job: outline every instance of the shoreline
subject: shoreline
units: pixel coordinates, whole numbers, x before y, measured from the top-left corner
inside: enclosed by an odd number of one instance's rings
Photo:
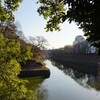
[[[63,55],[64,56],[54,55],[56,56],[51,56],[50,59],[64,65],[67,69],[68,67],[74,69],[78,71],[80,71],[84,73],[89,73],[89,74],[93,73],[91,74],[96,74],[100,73],[100,56],[88,55],[65,55],[67,56]]]
[[[37,68],[33,69],[35,68],[31,69],[22,69],[22,70],[18,76],[21,77],[35,77],[40,76],[45,78],[49,78],[50,76],[50,70],[47,68],[45,67],[43,68],[39,67],[41,68]]]
[[[19,75],[17,76],[22,77],[35,77],[40,76],[45,78],[49,78],[50,76],[50,71],[47,67],[46,69],[44,62],[42,65],[40,62],[36,62],[32,60],[28,60],[28,62],[27,60],[25,64],[23,63],[21,63],[21,69],[22,69]]]

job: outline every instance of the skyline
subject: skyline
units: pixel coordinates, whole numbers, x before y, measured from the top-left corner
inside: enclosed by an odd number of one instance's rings
[[[21,24],[22,30],[24,34],[27,38],[30,36],[34,36],[32,37],[38,36],[42,36],[46,39],[47,39],[48,42],[50,46],[47,48],[57,48],[62,47],[66,45],[72,45],[74,40],[76,39],[74,38],[78,35],[82,35],[83,36],[84,32],[83,34],[82,30],[78,29],[78,27],[75,23],[69,24],[67,21],[65,22],[61,25],[60,24],[61,28],[61,31],[59,32],[56,31],[52,32],[45,32],[44,28],[46,24],[46,20],[44,20],[44,18],[38,14],[37,9],[39,7],[37,3],[36,5],[36,2],[32,0],[30,0],[30,2],[27,0],[23,0],[23,1],[18,9],[14,14],[15,16],[15,20],[19,22]]]

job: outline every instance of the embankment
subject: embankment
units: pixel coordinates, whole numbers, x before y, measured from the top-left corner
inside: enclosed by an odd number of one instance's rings
[[[32,77],[41,76],[45,78],[48,78],[50,75],[50,70],[47,68],[38,68],[36,69],[25,69],[24,71],[24,69],[20,72],[19,77]]]
[[[19,75],[17,76],[22,77],[33,77],[40,76],[46,78],[48,78],[50,75],[50,70],[47,68],[46,68],[44,63],[43,62],[44,65],[43,65],[40,63],[35,62],[31,60],[27,61],[24,65],[24,63],[21,63],[22,69]]]

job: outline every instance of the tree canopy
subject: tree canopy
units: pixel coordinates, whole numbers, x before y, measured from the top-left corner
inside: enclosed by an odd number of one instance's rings
[[[9,18],[14,18],[12,12],[16,10],[17,10],[17,9],[22,1],[23,0],[0,0],[0,21],[7,21]],[[13,17],[11,17],[11,16],[12,16]]]
[[[73,21],[83,30],[85,34],[84,34],[87,38],[88,41],[92,44],[98,48],[99,48],[99,54],[100,52],[100,20],[100,16],[99,18],[100,12],[100,1],[98,0],[36,0],[40,5],[40,6],[38,10],[39,14],[45,16],[43,17],[47,20],[46,29],[48,31],[60,30],[59,25],[67,20],[71,23]],[[0,19],[1,21],[5,21],[9,18],[12,18],[8,16],[13,14],[11,12],[15,11],[18,8],[19,4],[24,0],[0,0]],[[2,2],[3,1],[5,2]]]
[[[5,33],[8,33],[8,29],[10,34],[14,33],[17,31],[15,26],[13,24],[8,23],[9,21],[12,23],[13,20],[14,22],[14,17],[13,12],[18,8],[20,4],[23,0],[0,0],[0,44],[0,99],[5,100],[19,100],[24,99],[31,100],[30,96],[29,98],[29,93],[31,96],[31,92],[26,89],[24,84],[26,83],[26,82],[20,79],[19,79],[17,75],[20,73],[21,69],[20,62],[25,62],[26,60],[30,60],[32,56],[31,48],[29,47],[21,48],[21,44],[13,39],[10,40],[10,39],[4,37]],[[39,14],[45,16],[43,17],[47,20],[46,29],[48,31],[60,30],[60,29],[59,25],[67,20],[71,23],[73,20],[79,27],[79,28],[83,29],[83,30],[85,34],[84,35],[88,38],[86,39],[92,43],[90,44],[92,44],[98,48],[99,48],[99,54],[100,52],[100,16],[99,18],[100,12],[100,1],[98,0],[37,0],[40,5],[40,6],[38,10]],[[15,29],[14,30],[14,31],[11,30]]]
[[[70,24],[73,21],[83,30],[85,34],[84,34],[87,38],[88,41],[95,46],[100,49],[100,16],[99,18],[100,12],[100,1],[98,0],[39,0],[40,6],[40,8],[38,10],[39,14],[44,16],[44,18],[48,20],[47,23],[46,27],[47,31],[53,31],[55,28],[55,30],[59,30],[59,24],[64,22],[64,21],[68,20]]]
[[[12,41],[4,37],[3,34],[0,33],[0,100],[21,100],[23,99],[28,100],[32,100],[31,98],[33,97],[31,93],[33,93],[25,87],[26,81],[22,80],[23,79],[18,78],[18,74],[20,73],[21,69],[20,62],[24,62],[26,60],[31,59],[32,54],[31,49],[30,47],[26,47],[25,49],[21,49],[20,44],[20,43],[14,40],[12,40]]]

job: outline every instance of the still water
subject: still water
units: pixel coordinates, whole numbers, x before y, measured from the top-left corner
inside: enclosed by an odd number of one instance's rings
[[[40,79],[35,79],[34,78],[33,83],[31,87],[31,88],[35,90],[35,92],[36,100],[100,100],[100,78],[99,76],[95,76],[91,75],[83,74],[68,68],[64,68],[64,66],[57,64],[55,64],[48,60],[46,60],[45,63],[46,63],[46,67],[48,67],[49,68],[51,73],[50,78],[44,80]],[[35,85],[34,82],[35,80],[37,81]],[[35,86],[35,88],[32,87],[33,86]]]

